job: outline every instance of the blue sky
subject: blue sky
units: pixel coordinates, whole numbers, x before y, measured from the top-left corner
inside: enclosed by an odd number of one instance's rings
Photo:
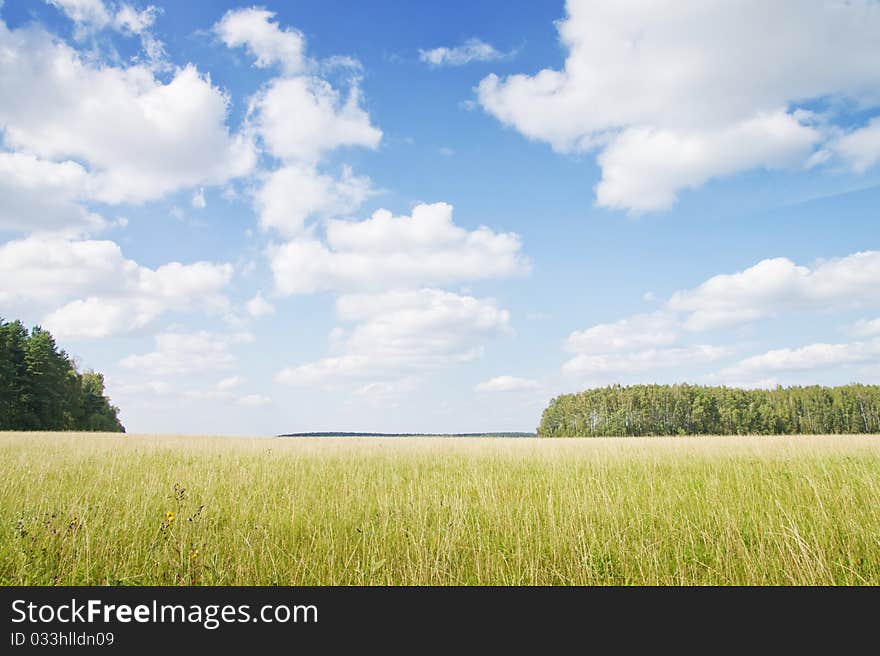
[[[741,385],[880,383],[880,69],[880,6],[877,2],[679,3],[639,2],[502,3],[296,2],[253,6],[227,2],[148,4],[103,0],[5,1],[0,4],[0,315],[46,326],[83,367],[101,370],[129,432],[261,434],[310,430],[429,431],[533,430],[547,401],[558,393],[617,382],[683,382]]]

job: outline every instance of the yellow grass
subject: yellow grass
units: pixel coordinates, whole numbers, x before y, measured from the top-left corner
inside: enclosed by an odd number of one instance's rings
[[[359,438],[251,438],[25,433],[0,433],[0,584],[766,584],[880,584],[880,436],[840,436],[565,439]]]

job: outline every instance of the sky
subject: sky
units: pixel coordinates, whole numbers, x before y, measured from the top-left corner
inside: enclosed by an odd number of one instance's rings
[[[556,395],[614,383],[687,383],[755,387],[880,381],[880,1],[625,1],[400,3],[302,0],[251,5],[222,1],[147,3],[110,0],[0,0],[0,316],[48,328],[81,368],[99,370],[129,432],[256,435],[306,431],[463,432],[534,430],[548,401]]]

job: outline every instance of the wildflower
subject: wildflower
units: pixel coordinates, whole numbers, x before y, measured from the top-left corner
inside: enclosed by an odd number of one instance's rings
[[[165,515],[165,520],[166,522],[169,526],[173,524],[175,520],[175,515],[173,511],[167,511]]]
[[[198,557],[199,551],[198,549],[193,549],[195,550],[191,550],[190,555],[190,559],[193,560]]]
[[[184,500],[188,497],[186,488],[179,483],[175,483],[173,487],[173,491],[172,498],[179,502]]]

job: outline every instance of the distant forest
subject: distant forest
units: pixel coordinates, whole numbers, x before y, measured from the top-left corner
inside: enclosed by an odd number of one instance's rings
[[[521,432],[499,432],[477,433],[381,433],[359,432],[343,431],[345,432],[309,432],[282,434],[277,437],[535,437],[535,433]]]
[[[880,387],[855,384],[837,387],[809,386],[750,390],[726,387],[681,385],[653,385],[613,386],[558,396],[545,408],[537,434],[550,437],[675,435],[880,433]]]
[[[0,318],[0,430],[23,430],[46,431],[60,430],[125,432],[118,418],[119,409],[112,405],[104,393],[104,375],[93,371],[78,372],[74,363],[64,351],[58,349],[52,335],[46,330],[36,326],[29,332],[20,321],[7,322]]]

